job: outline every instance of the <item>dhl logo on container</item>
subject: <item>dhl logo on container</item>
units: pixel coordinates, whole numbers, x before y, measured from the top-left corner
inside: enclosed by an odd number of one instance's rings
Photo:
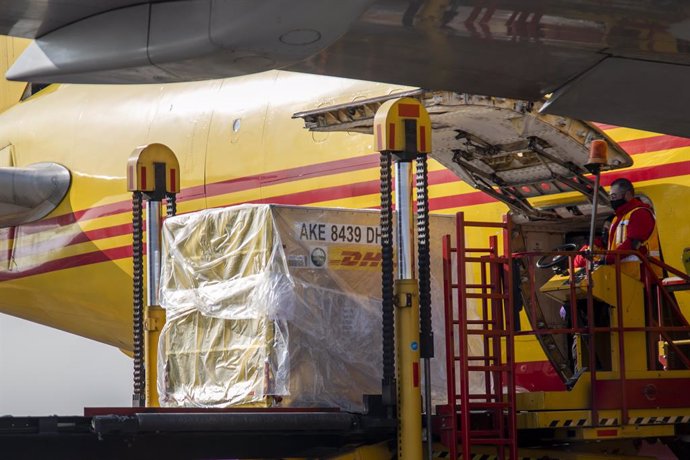
[[[350,246],[334,246],[329,248],[329,264],[331,269],[358,270],[380,270],[382,258],[381,252],[369,247],[361,248]]]

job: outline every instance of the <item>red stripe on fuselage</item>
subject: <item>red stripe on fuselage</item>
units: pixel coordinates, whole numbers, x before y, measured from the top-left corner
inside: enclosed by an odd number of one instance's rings
[[[453,208],[476,205],[496,202],[496,200],[483,192],[478,191],[457,195],[451,195],[433,198],[429,198],[429,209],[432,211],[436,211]]]
[[[604,131],[607,130],[611,129],[618,128],[618,126],[609,124],[594,122],[593,121],[593,125],[594,125],[599,129]]]
[[[57,226],[64,226],[76,223],[77,221],[88,220],[119,214],[127,212],[131,212],[132,206],[131,201],[123,201],[89,208],[71,213],[49,218],[33,223],[20,226],[23,233],[32,234],[52,229]]]
[[[367,181],[349,184],[345,186],[336,186],[310,190],[249,201],[250,203],[263,204],[302,205],[324,201],[328,201],[340,199],[357,197],[366,195],[379,193],[380,181]]]
[[[633,155],[685,147],[690,147],[690,138],[684,138],[666,135],[660,135],[655,137],[623,141],[618,144],[629,154]]]
[[[132,246],[123,246],[100,251],[96,251],[78,255],[52,260],[41,264],[31,268],[16,272],[12,271],[8,272],[0,272],[0,281],[7,281],[41,274],[103,262],[132,257]]]
[[[372,154],[343,160],[339,160],[276,171],[218,182],[207,185],[206,192],[208,197],[258,188],[264,186],[274,185],[299,180],[372,168],[379,165],[379,154]]]
[[[668,178],[682,176],[690,174],[690,161],[681,161],[683,162],[670,163],[638,168],[634,169],[626,170],[613,171],[602,174],[601,179],[601,186],[609,186],[615,179],[623,177],[628,179],[634,183],[650,180]]]
[[[51,251],[57,250],[61,248],[77,244],[130,234],[132,233],[132,223],[128,223],[86,231],[81,231],[75,234],[57,235],[49,239],[42,240],[29,246],[22,245],[14,251],[13,257],[18,258],[36,255],[45,255]],[[5,254],[0,254],[0,261],[8,260]],[[21,233],[19,237],[21,240]]]
[[[262,204],[302,205],[326,201],[355,197],[372,194],[378,194],[380,189],[380,180],[372,180],[349,184],[342,186],[335,186],[311,190],[250,201],[251,203]],[[429,184],[434,185],[459,181],[457,177],[451,172],[447,170],[437,170],[429,173]],[[465,196],[472,195],[464,205],[475,204],[475,194],[486,195],[481,192],[471,192],[471,193],[453,196],[462,202]],[[430,202],[431,210],[444,209],[439,207],[433,208],[433,198]]]

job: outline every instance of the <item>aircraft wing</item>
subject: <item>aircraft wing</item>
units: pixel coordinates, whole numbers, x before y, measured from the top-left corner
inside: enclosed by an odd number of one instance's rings
[[[82,1],[60,0],[5,0],[0,15],[0,34],[28,38],[35,38],[86,18],[110,10],[126,7],[140,3],[135,0],[112,0]]]
[[[690,124],[686,123],[690,98],[684,84],[690,80],[690,3],[679,0],[398,0],[185,0],[140,3],[132,0],[7,0],[0,14],[0,33],[38,38],[8,73],[8,78],[41,82],[122,83],[166,82],[227,77],[277,68],[376,81],[394,82],[413,86],[537,101],[547,94],[554,93],[544,111],[569,116],[690,137]]]

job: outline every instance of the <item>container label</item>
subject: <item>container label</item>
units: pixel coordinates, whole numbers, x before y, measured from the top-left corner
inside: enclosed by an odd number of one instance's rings
[[[299,222],[295,224],[297,236],[300,241],[306,241],[330,243],[349,243],[379,245],[381,240],[381,231],[379,226],[375,226],[344,224],[339,224],[312,222]]]

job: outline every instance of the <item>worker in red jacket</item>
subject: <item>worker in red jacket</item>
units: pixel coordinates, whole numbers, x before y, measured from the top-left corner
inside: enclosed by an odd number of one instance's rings
[[[637,250],[643,255],[660,258],[660,247],[655,216],[651,207],[635,197],[633,184],[627,179],[619,178],[612,183],[609,195],[611,205],[615,211],[615,216],[611,225],[608,243],[608,250]],[[640,279],[639,263],[640,259],[635,255],[621,256],[621,271],[635,278]],[[615,264],[616,257],[613,253],[606,256],[606,264]],[[661,270],[655,267],[655,272],[661,277]]]

